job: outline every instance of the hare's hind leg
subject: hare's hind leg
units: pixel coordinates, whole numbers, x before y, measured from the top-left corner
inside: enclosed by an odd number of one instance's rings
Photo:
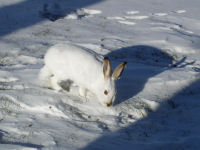
[[[62,89],[58,82],[57,78],[55,77],[57,76],[52,76],[50,79],[51,88],[57,91],[60,91]]]

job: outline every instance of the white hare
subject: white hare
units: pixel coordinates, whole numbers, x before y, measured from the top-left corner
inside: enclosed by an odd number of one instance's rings
[[[116,88],[115,84],[116,80],[120,77],[126,65],[126,62],[124,62],[117,67],[112,74],[110,60],[106,57],[104,58],[100,55],[88,49],[70,44],[60,44],[50,47],[44,58],[45,66],[41,69],[39,77],[40,79],[49,83],[50,87],[56,90],[60,90],[62,89],[60,85],[62,81],[70,80],[74,82],[79,88],[79,95],[85,97],[88,90],[95,94],[100,102],[104,105],[108,106],[108,107],[112,105],[115,99],[116,92]]]

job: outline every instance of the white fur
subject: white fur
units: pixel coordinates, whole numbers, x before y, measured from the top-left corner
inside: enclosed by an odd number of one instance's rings
[[[69,44],[59,44],[49,48],[44,58],[45,66],[41,69],[40,74],[40,79],[48,83],[53,89],[57,90],[61,89],[59,82],[66,80],[72,80],[75,84],[79,86],[79,95],[86,96],[88,90],[94,93],[103,105],[107,105],[107,103],[113,102],[115,98],[116,91],[115,84],[115,80],[109,77],[106,81],[103,72],[103,57],[100,55],[90,50],[86,49],[82,47]],[[104,90],[108,90],[108,95],[104,94]]]

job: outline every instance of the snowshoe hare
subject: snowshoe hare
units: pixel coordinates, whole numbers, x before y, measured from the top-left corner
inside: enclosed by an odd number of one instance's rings
[[[100,55],[88,49],[70,44],[59,44],[49,48],[44,58],[45,65],[40,72],[39,78],[49,84],[51,88],[58,91],[62,89],[59,83],[63,81],[69,80],[78,85],[79,89],[79,95],[85,97],[88,90],[95,94],[102,105],[108,106],[108,107],[112,105],[115,99],[116,92],[116,88],[115,84],[116,80],[120,77],[126,65],[126,62],[124,62],[115,69],[113,73],[112,72],[110,61],[107,57],[104,58]]]

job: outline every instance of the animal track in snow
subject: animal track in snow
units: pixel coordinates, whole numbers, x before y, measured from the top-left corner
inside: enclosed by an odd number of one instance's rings
[[[51,21],[56,21],[56,20],[65,18],[66,19],[80,19],[84,17],[90,17],[97,14],[101,14],[101,11],[100,10],[96,10],[81,8],[83,9],[74,10],[74,12],[69,14],[69,15],[66,16],[64,9],[60,6],[61,5],[57,3],[51,4],[45,3],[43,6],[43,8],[39,13],[42,18],[46,18],[50,20]]]
[[[141,12],[137,11],[129,11],[125,13],[129,16],[125,16],[124,18],[129,19],[140,20],[149,18],[149,16],[139,15],[135,15],[140,13]]]
[[[155,13],[151,15],[156,16],[160,16],[158,17],[166,16],[170,14],[177,13],[179,14],[184,13],[187,11],[185,10],[176,10],[178,11],[174,11],[167,13]]]
[[[150,18],[147,16],[125,16],[126,19],[130,19],[139,20]]]
[[[79,19],[89,17],[94,17],[92,16],[97,15],[103,13],[99,10],[88,9],[82,8],[84,9],[80,9],[75,12],[70,14],[65,17],[65,19]]]
[[[180,13],[178,14],[184,13],[187,11],[185,10],[179,10],[175,11],[175,13]]]
[[[126,14],[130,15],[134,15],[139,13],[139,11],[127,11]]]
[[[125,18],[117,16],[113,17],[107,17],[107,19],[112,20],[125,20]]]
[[[79,10],[90,15],[95,15],[103,13],[99,10],[89,9],[82,8],[84,9]]]
[[[171,29],[175,31],[176,31],[180,32],[184,34],[184,33],[193,34],[193,32],[184,28],[180,25],[173,25],[169,28]]]
[[[159,13],[153,13],[149,15],[137,15],[141,12],[137,11],[132,10],[134,11],[129,10],[131,11],[124,12],[127,14],[124,16],[118,16],[106,17],[106,19],[111,20],[115,20],[119,23],[127,25],[134,25],[137,23],[130,20],[140,20],[147,19],[153,17],[161,17],[169,15],[175,13],[179,13],[179,14],[187,12],[185,11],[187,10],[182,10],[172,11],[168,13],[163,12]]]
[[[135,25],[136,23],[135,22],[125,21],[118,21],[119,23],[129,25]]]
[[[152,15],[156,16],[165,16],[169,14],[166,13],[156,13]]]

